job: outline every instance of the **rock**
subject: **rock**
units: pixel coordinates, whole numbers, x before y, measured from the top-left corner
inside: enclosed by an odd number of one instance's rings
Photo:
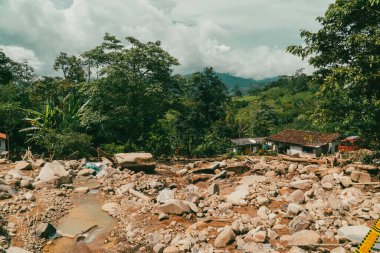
[[[351,186],[352,186],[352,181],[350,177],[346,176],[342,176],[340,179],[340,183],[343,187],[347,188]]]
[[[6,185],[0,185],[0,192],[8,193],[9,195],[14,196],[17,194],[15,190],[12,190],[14,189],[10,186]]]
[[[287,208],[287,213],[286,215],[291,217],[297,215],[302,209],[303,208],[299,205],[295,203],[290,203]]]
[[[270,202],[270,201],[267,197],[259,196],[256,198],[256,203],[260,206],[264,205],[268,205]]]
[[[15,169],[18,170],[32,170],[32,164],[26,161],[18,161],[16,164]]]
[[[296,246],[293,246],[288,253],[306,253],[306,251]]]
[[[180,252],[179,248],[178,248],[174,246],[168,246],[170,247],[166,247],[163,251],[163,253],[178,253]]]
[[[363,183],[367,182],[371,182],[371,178],[369,173],[365,172],[357,171],[353,171],[351,174],[351,180],[355,182]]]
[[[220,189],[219,190],[219,185],[215,183],[211,184],[207,189],[207,193],[210,195],[219,195]]]
[[[162,212],[172,214],[181,215],[185,213],[190,213],[192,210],[188,204],[188,202],[184,202],[186,201],[171,199],[173,200],[169,200],[165,202],[167,203],[161,205],[157,207],[158,210]]]
[[[289,229],[292,234],[299,231],[304,230],[309,228],[311,224],[312,218],[306,211],[302,213],[294,218],[293,219],[289,224]]]
[[[55,227],[52,224],[48,223],[42,223],[37,226],[36,231],[37,235],[42,238],[48,239],[54,235],[55,235],[56,231]]]
[[[313,181],[311,180],[298,180],[296,181],[290,182],[290,187],[293,188],[297,189],[308,190],[312,187]]]
[[[297,170],[298,164],[293,163],[291,164],[290,164],[288,168],[288,172],[291,173]]]
[[[261,206],[257,212],[257,216],[264,220],[267,220],[268,218],[268,208],[265,206]]]
[[[69,172],[65,170],[64,166],[60,163],[56,161],[55,161],[51,163],[47,163],[42,167],[40,172],[36,180],[44,182],[48,184],[52,184],[56,187],[58,187],[62,184],[67,184],[71,183],[71,178]]]
[[[345,253],[346,252],[344,248],[342,247],[338,247],[333,249],[329,252],[332,253]]]
[[[22,248],[16,247],[11,247],[7,249],[6,252],[7,253],[33,253],[30,251],[26,250]]]
[[[38,159],[32,164],[34,166],[32,167],[38,168],[42,168],[40,167],[44,166],[45,162],[43,159]]]
[[[164,189],[158,194],[157,198],[157,202],[161,203],[165,203],[167,201],[175,198],[174,195],[174,191],[169,189]]]
[[[34,201],[36,200],[35,196],[32,194],[34,193],[28,192],[25,194],[25,197],[27,200]]]
[[[85,169],[81,169],[77,174],[79,176],[87,176],[95,174],[95,171],[89,168],[83,168]]]
[[[351,241],[358,241],[358,242],[362,241],[370,229],[369,227],[363,225],[359,225],[357,226],[344,226],[338,229],[337,231],[337,235],[346,238]],[[376,248],[380,248],[380,243],[376,243],[374,247]]]
[[[267,234],[266,230],[262,227],[261,226],[248,232],[248,235],[252,236],[253,241],[257,242],[258,243],[263,243],[265,242],[267,238]]]
[[[87,187],[78,187],[74,189],[74,192],[79,193],[80,193],[84,194],[89,192],[89,188]]]
[[[165,245],[161,243],[157,243],[153,248],[153,252],[158,253],[163,253],[165,246]]]
[[[156,166],[153,162],[153,158],[152,154],[148,153],[119,153],[114,155],[114,157],[119,166],[123,169],[124,168],[128,168],[129,170],[138,171],[143,171],[149,173],[153,172]]]
[[[120,206],[120,204],[114,202],[110,202],[105,204],[100,208],[104,211],[108,213],[112,216],[115,216],[116,215],[118,210]]]
[[[216,238],[214,244],[215,247],[218,248],[225,247],[234,241],[236,237],[236,235],[233,230],[230,226],[226,226],[223,230]]]
[[[302,204],[304,201],[305,200],[304,193],[303,191],[298,189],[298,190],[293,191],[287,198],[287,201],[292,202],[290,203]]]
[[[169,218],[169,216],[168,215],[164,213],[160,213],[158,217],[158,220],[161,221]]]
[[[242,185],[238,187],[237,188],[234,192],[233,192],[227,196],[227,202],[230,202],[231,204],[239,206],[240,205],[246,205],[247,203],[247,201],[245,200],[249,193],[249,190],[248,185]]]
[[[317,232],[310,230],[302,230],[293,234],[290,239],[288,243],[290,245],[310,245],[319,243],[321,241],[321,237],[320,236]]]
[[[363,200],[363,194],[360,190],[360,189],[353,187],[352,187],[344,189],[340,194],[339,197],[341,200],[343,205],[353,204],[354,205],[362,202]]]
[[[22,179],[20,182],[20,187],[22,188],[31,189],[32,187],[32,185],[30,181],[26,179]]]
[[[135,184],[133,183],[129,183],[121,186],[117,189],[116,189],[115,193],[118,195],[123,195],[128,192],[129,192],[129,189],[133,189],[135,188]]]

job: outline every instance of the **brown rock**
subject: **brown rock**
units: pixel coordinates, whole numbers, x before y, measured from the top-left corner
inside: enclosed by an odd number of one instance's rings
[[[236,235],[233,230],[230,226],[226,226],[223,230],[217,237],[215,240],[214,246],[218,248],[225,247],[234,241],[236,237]]]
[[[310,230],[302,230],[292,235],[288,243],[290,245],[310,245],[319,243],[321,241],[321,237],[320,236],[317,232]]]

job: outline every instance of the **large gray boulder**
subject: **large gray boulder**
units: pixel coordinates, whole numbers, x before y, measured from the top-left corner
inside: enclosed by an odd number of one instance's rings
[[[161,205],[157,207],[158,210],[164,213],[172,214],[181,215],[185,213],[189,213],[193,211],[192,210],[189,204],[190,203],[186,201],[171,199],[173,200],[169,200],[165,202],[167,203]]]
[[[156,165],[153,161],[153,158],[152,154],[148,153],[119,153],[114,155],[114,158],[117,163],[122,169],[125,168],[135,171],[142,171],[150,173],[154,171]]]
[[[64,165],[56,161],[55,161],[51,163],[47,163],[42,167],[38,176],[34,185],[34,186],[38,185],[39,186],[43,185],[46,186],[50,185],[54,187],[59,187],[63,184],[67,184],[71,183],[71,178],[69,172],[65,170]]]

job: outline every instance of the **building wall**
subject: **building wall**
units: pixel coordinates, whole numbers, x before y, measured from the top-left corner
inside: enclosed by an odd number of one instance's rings
[[[291,145],[290,146],[287,150],[287,153],[290,155],[298,154],[302,154],[303,152],[303,148],[301,146]]]
[[[6,141],[2,139],[0,139],[0,152],[5,151],[6,151]]]

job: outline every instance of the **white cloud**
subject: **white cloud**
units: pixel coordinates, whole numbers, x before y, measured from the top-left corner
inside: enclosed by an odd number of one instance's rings
[[[19,46],[10,46],[0,45],[0,49],[2,49],[6,55],[14,61],[19,62],[27,61],[35,70],[39,70],[42,64],[33,51]]]
[[[35,63],[40,62],[40,73],[47,74],[52,72],[52,64],[56,55],[63,51],[73,54],[78,54],[99,44],[106,31],[119,37],[134,36],[142,41],[161,40],[163,47],[179,60],[182,65],[175,69],[180,73],[188,73],[210,65],[215,67],[217,71],[248,77],[259,78],[283,74],[290,74],[298,68],[308,66],[298,59],[284,52],[286,45],[301,42],[298,35],[301,28],[315,29],[319,26],[313,19],[322,14],[332,0],[239,0],[231,2],[230,0],[114,0],[110,1],[98,0],[66,0],[57,6],[57,0],[0,0],[0,43],[9,47],[17,46],[29,52],[34,52]]]

